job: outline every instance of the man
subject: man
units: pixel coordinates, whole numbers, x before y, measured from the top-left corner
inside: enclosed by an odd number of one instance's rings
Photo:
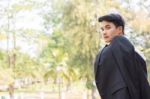
[[[102,99],[150,99],[150,87],[147,78],[147,73],[146,64],[144,60],[134,49],[134,47],[126,37],[124,37],[124,29],[125,23],[122,17],[118,14],[110,14],[102,16],[99,18],[99,22],[101,22],[101,30],[102,36],[105,42],[107,43],[105,47],[97,54],[94,66],[95,68],[95,79],[97,88]]]

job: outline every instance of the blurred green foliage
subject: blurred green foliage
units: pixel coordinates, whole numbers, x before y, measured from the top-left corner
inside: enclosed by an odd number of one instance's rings
[[[143,52],[146,58],[148,70],[150,74],[150,42],[149,40],[150,36],[150,32],[149,28],[150,24],[149,10],[149,6],[144,7],[144,3],[137,6],[143,9],[134,10],[132,4],[127,0],[46,0],[42,1],[22,0],[21,1],[17,0],[16,2],[9,2],[7,7],[3,7],[1,8],[7,11],[0,13],[2,17],[8,20],[5,24],[3,24],[0,30],[0,41],[4,41],[8,44],[6,50],[1,48],[0,53],[0,67],[3,72],[6,69],[11,68],[14,74],[11,78],[18,79],[28,77],[32,77],[32,79],[37,80],[41,82],[47,82],[52,79],[54,83],[58,83],[56,81],[60,76],[68,87],[72,82],[82,80],[87,81],[85,86],[89,89],[93,88],[94,73],[93,75],[93,65],[96,54],[103,44],[99,30],[100,25],[97,21],[98,17],[107,13],[110,12],[116,11],[122,14],[126,22],[126,34],[136,47]],[[27,28],[21,28],[19,29],[15,28],[11,28],[11,26],[15,26],[15,22],[18,14],[24,11],[29,11],[27,12],[37,11],[37,14],[42,18],[43,22],[43,28],[41,30],[37,29]],[[36,46],[37,51],[35,51],[36,57],[32,57],[31,55],[21,52],[21,48],[15,43],[19,42],[19,39],[23,39],[29,45]],[[13,48],[10,50],[10,39],[12,39],[13,44]],[[128,6],[123,6],[125,4]],[[22,4],[25,3],[25,5]]]

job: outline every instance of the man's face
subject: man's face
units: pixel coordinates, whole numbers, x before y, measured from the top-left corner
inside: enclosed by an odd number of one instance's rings
[[[105,21],[102,21],[101,23],[102,27],[101,25],[101,30],[102,36],[105,42],[108,43],[112,41],[113,37],[120,35],[122,35],[122,27],[120,26],[116,27],[112,22]]]

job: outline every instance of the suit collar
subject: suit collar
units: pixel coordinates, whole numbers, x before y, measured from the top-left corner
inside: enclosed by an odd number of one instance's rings
[[[94,66],[95,75],[96,75],[98,66],[100,61],[101,54],[103,51],[105,47],[109,46],[106,44],[104,48],[103,46],[103,49],[100,51],[99,52],[96,57],[96,60]]]

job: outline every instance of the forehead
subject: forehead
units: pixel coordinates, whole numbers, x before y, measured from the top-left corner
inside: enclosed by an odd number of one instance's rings
[[[111,26],[115,26],[112,22],[104,21],[101,22],[101,27]]]

